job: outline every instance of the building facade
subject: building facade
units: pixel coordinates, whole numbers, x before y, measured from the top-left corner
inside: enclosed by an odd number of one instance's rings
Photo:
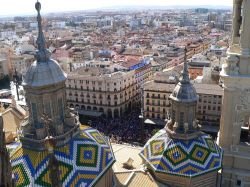
[[[136,81],[134,71],[124,72],[120,71],[116,72],[103,72],[106,70],[103,68],[92,67],[88,68],[80,68],[75,71],[70,73],[66,82],[66,93],[68,105],[71,107],[78,108],[79,113],[92,116],[99,116],[104,114],[107,117],[114,118],[119,117],[125,112],[131,109],[136,100],[135,100],[137,95],[136,88]]]
[[[9,154],[6,147],[5,140],[5,133],[3,128],[4,126],[4,124],[1,112],[0,113],[0,186],[7,187],[15,187],[14,182],[12,179],[12,174],[10,161]]]

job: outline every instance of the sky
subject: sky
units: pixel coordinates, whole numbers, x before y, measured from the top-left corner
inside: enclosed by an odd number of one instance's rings
[[[80,10],[89,10],[93,9],[109,7],[118,6],[150,6],[154,5],[158,6],[179,5],[215,5],[213,6],[219,5],[232,6],[232,0],[39,0],[42,4],[42,12],[46,13],[51,12],[69,11]],[[34,3],[35,5],[36,0],[0,0],[0,15],[6,15],[35,14]]]

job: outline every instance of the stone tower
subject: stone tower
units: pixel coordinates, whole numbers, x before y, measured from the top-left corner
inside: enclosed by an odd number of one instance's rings
[[[170,118],[166,124],[165,128],[156,133],[146,144],[140,154],[140,155],[145,162],[148,169],[157,180],[172,187],[212,187],[216,186],[217,172],[221,168],[222,156],[221,148],[216,144],[210,136],[200,131],[196,119],[195,113],[198,97],[195,89],[190,82],[188,72],[187,63],[185,54],[184,68],[180,80],[170,97],[172,106],[171,111]]]
[[[16,142],[17,145],[13,149],[10,156],[13,176],[15,176],[15,183],[17,187],[38,186],[42,186],[46,187],[50,186],[57,187],[81,186],[110,187],[113,183],[113,178],[112,165],[115,161],[114,156],[109,141],[96,130],[80,124],[77,116],[66,106],[65,93],[65,85],[66,75],[62,70],[57,62],[50,58],[50,53],[46,48],[46,42],[43,34],[40,14],[41,4],[37,0],[35,7],[37,11],[38,31],[36,61],[32,63],[27,72],[23,82],[26,93],[26,99],[30,115],[28,119],[21,125],[22,131],[19,137],[21,142]]]
[[[234,0],[233,9],[233,18],[232,41],[227,53],[227,60],[222,69],[220,75],[223,82],[224,91],[222,112],[221,121],[221,125],[219,135],[219,145],[224,149],[222,176],[222,181],[221,179],[222,186],[228,187],[229,186],[250,186],[250,156],[249,133],[250,101],[250,0]],[[246,134],[242,133],[245,128]],[[242,138],[244,134],[245,138]]]
[[[44,116],[47,116],[50,120],[50,128],[49,130],[52,136],[58,136],[63,134],[67,131],[64,119],[65,119],[66,100],[65,95],[65,87],[66,75],[61,69],[58,63],[54,60],[50,58],[50,52],[46,48],[46,43],[42,29],[42,19],[40,13],[41,8],[41,4],[37,2],[35,7],[38,13],[37,19],[38,23],[38,32],[37,45],[36,60],[31,66],[28,70],[24,79],[23,85],[26,92],[27,105],[30,110],[29,124],[25,125],[24,129],[24,133],[27,138],[31,138],[41,140],[48,136],[48,133],[46,129],[46,125],[44,122]]]
[[[5,142],[5,134],[3,130],[3,120],[0,112],[0,187],[10,187],[14,186],[12,182],[12,176],[11,167],[10,163],[9,154],[6,147]]]

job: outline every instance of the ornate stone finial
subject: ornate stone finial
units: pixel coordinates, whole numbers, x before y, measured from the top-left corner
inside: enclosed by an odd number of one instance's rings
[[[60,173],[59,166],[60,166],[59,162],[55,156],[54,151],[56,144],[54,138],[50,136],[45,139],[45,145],[49,153],[49,159],[48,168],[50,169],[50,173],[49,177],[51,182],[51,185],[54,187],[61,187],[62,185],[60,178]]]
[[[40,12],[41,8],[41,4],[38,0],[35,5],[35,7],[38,13],[37,17],[38,27],[38,37],[36,42],[37,44],[38,49],[36,53],[37,62],[48,62],[48,61],[50,58],[50,53],[46,48],[46,43],[44,35],[42,29],[42,20]]]
[[[51,137],[51,130],[50,123],[53,121],[47,116],[49,115],[43,114],[41,118],[41,120],[42,120],[44,124],[44,129],[45,127],[47,137]]]
[[[0,103],[0,113],[3,113],[5,110],[3,103]]]
[[[11,101],[11,107],[14,108],[16,107],[16,103],[15,96],[12,96]]]
[[[174,131],[176,131],[176,130],[179,126],[178,122],[175,122],[173,128]]]
[[[182,73],[182,77],[180,78],[180,82],[183,83],[189,83],[190,82],[188,70],[187,61],[187,49],[185,46],[184,53],[184,65]]]

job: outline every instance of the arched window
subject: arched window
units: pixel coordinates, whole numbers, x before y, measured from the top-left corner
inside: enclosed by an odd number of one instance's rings
[[[63,100],[64,99],[60,98],[58,100],[58,108],[59,114],[61,119],[63,119],[64,114],[63,111],[64,106],[63,105]]]
[[[44,103],[44,112],[47,116],[48,114],[48,117],[51,117],[51,106],[49,101],[48,101]]]
[[[32,103],[31,105],[32,109],[32,114],[33,120],[36,124],[38,122],[38,118],[37,109],[36,103]]]

